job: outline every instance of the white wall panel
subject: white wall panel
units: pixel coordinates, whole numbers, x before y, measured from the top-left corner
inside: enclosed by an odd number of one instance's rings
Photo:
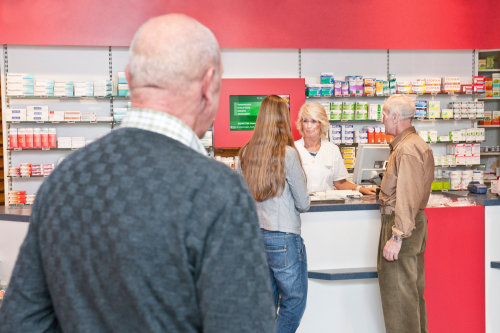
[[[128,48],[122,47],[112,47],[112,66],[113,77],[116,81],[117,72],[124,72],[129,60],[129,53]]]
[[[223,68],[223,78],[299,78],[298,57],[298,49],[222,49],[221,53]]]
[[[386,77],[387,69],[387,50],[348,50],[326,49],[302,49],[302,77],[306,77],[306,83],[320,83],[320,72],[333,72],[334,78],[343,80],[346,75],[362,75],[366,77],[372,77],[381,79]]]
[[[54,46],[26,46],[8,45],[9,72],[16,73],[29,73],[36,74],[35,78],[42,79],[87,80],[100,80],[109,78],[108,66],[109,60],[107,47],[76,47]]]
[[[472,50],[390,50],[389,60],[390,66],[389,68],[390,72],[396,74],[397,79],[406,80],[429,77],[439,77],[450,76],[459,77],[463,82],[472,83],[472,63],[473,55]]]

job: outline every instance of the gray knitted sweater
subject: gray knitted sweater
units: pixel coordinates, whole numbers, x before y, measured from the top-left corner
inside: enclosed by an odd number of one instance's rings
[[[102,139],[70,155],[41,186],[33,210],[28,234],[22,246],[0,314],[0,332],[183,332],[272,332],[274,316],[268,270],[253,200],[241,178],[227,167],[196,152],[171,138],[140,129],[124,128],[110,133]]]

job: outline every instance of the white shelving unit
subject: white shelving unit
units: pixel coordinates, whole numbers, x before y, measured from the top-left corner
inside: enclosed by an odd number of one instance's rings
[[[333,72],[335,77],[342,78],[348,75],[362,75],[366,77],[385,78],[388,73],[393,73],[401,80],[430,77],[457,76],[464,82],[472,81],[474,60],[477,64],[477,54],[472,50],[367,50],[281,49],[277,50],[265,49],[243,50],[223,49],[221,53],[224,66],[224,78],[236,78],[305,77],[307,83],[319,83],[320,72]],[[33,73],[37,79],[79,80],[98,80],[115,78],[118,71],[123,71],[128,61],[128,52],[127,48],[84,47],[12,46],[4,46],[2,69],[2,101],[4,110],[10,105],[49,105],[51,110],[74,110],[94,112],[109,115],[115,107],[123,107],[128,101],[124,98],[96,98],[90,97],[72,98],[36,97],[6,97],[5,92],[5,74],[9,72],[16,73]],[[7,123],[3,121],[5,150],[8,146],[8,127],[57,127],[59,136],[84,136],[90,139],[95,139],[109,132],[114,124],[52,123]],[[17,165],[22,162],[45,163],[55,163],[60,156],[64,156],[71,152],[52,149],[48,151],[4,151],[5,161],[4,171],[7,177],[10,165]],[[475,122],[469,120],[415,120],[416,129],[437,129],[439,135],[443,135],[454,129],[473,127]],[[424,94],[413,96],[417,99],[430,100],[439,100],[444,108],[450,101],[466,101],[475,100],[476,95],[456,94]],[[27,181],[5,177],[6,195],[9,190],[26,189],[35,193],[44,177],[31,179]],[[383,104],[385,97],[354,96],[343,99],[350,101],[359,100]],[[335,100],[341,102],[342,98],[309,98],[308,101]],[[445,149],[445,145],[432,145],[438,154]],[[356,126],[362,127],[372,123],[369,122],[351,122]]]
[[[76,149],[68,148],[16,149],[10,149],[9,136],[9,128],[56,128],[57,137],[83,137],[87,140],[92,141],[109,133],[116,124],[112,121],[98,121],[94,122],[86,121],[52,121],[34,122],[26,121],[12,122],[6,121],[5,113],[8,108],[15,107],[24,108],[31,105],[46,106],[52,111],[78,111],[82,113],[94,113],[98,116],[113,116],[113,107],[126,107],[128,98],[122,97],[93,97],[17,96],[6,96],[7,84],[6,78],[8,73],[26,73],[33,74],[36,80],[93,81],[102,80],[114,80],[118,71],[123,71],[127,60],[128,54],[125,48],[114,50],[110,47],[55,47],[33,46],[11,46],[4,45],[1,76],[2,88],[2,108],[4,115],[2,122],[3,133],[5,201],[8,205],[8,193],[12,191],[25,190],[27,194],[35,194],[46,177],[9,177],[9,168],[18,167],[21,163],[42,164],[55,164]]]
[[[500,49],[491,49],[487,50],[477,50],[477,59],[484,59],[488,56],[495,56],[494,69],[479,69],[478,63],[477,61],[475,70],[477,75],[482,75],[486,77],[491,77],[491,74],[496,73],[500,73]],[[495,147],[500,145],[500,125],[480,125],[478,126],[486,129],[484,146]],[[500,166],[500,155],[495,152],[483,152],[481,155],[482,163],[485,163],[487,168],[494,170]],[[485,110],[490,111],[500,111],[500,97],[486,97],[483,95],[477,99],[485,102]]]

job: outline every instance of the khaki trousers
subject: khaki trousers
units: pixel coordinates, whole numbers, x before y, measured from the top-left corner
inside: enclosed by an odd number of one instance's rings
[[[415,228],[410,237],[404,238],[398,260],[391,262],[387,261],[382,255],[383,248],[391,236],[395,217],[394,213],[389,215],[383,214],[379,245],[377,270],[385,324],[387,333],[428,333],[427,324],[426,307],[424,298],[425,278],[425,271],[424,258],[427,234],[427,225],[428,221],[423,210],[419,210],[415,220]]]

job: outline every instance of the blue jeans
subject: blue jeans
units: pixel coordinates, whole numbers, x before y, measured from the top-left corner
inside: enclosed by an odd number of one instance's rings
[[[277,309],[279,304],[279,310],[276,321],[276,333],[282,333],[295,332],[299,325],[305,309],[307,296],[308,283],[306,250],[301,236],[291,233],[273,232],[261,229],[264,240],[266,255],[270,271],[271,281],[273,292],[274,303]]]

